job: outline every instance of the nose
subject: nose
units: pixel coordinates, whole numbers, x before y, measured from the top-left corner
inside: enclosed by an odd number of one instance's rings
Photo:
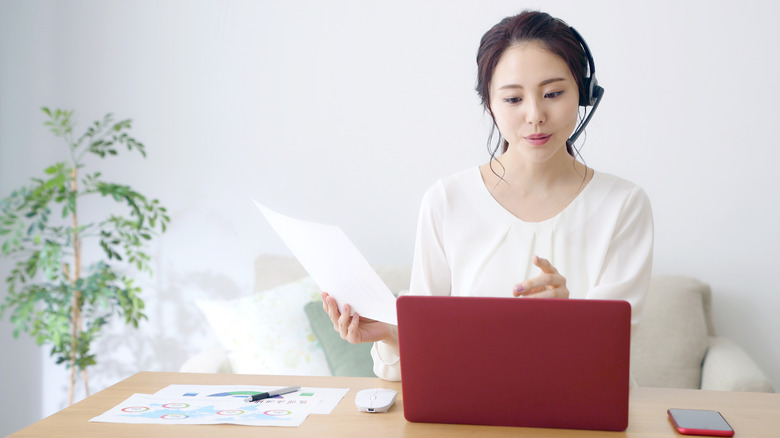
[[[541,103],[536,99],[529,99],[525,101],[527,102],[526,111],[526,122],[529,124],[535,125],[544,123],[545,117],[544,109]]]

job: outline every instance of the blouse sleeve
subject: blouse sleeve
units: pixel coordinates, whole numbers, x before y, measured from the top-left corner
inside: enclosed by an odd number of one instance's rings
[[[447,198],[443,185],[439,182],[428,190],[422,200],[418,222],[410,286],[410,294],[419,295],[449,295],[451,290],[451,272],[444,248],[445,220],[447,205]]]
[[[632,306],[632,333],[636,330],[641,316],[641,312],[649,286],[651,276],[653,257],[654,227],[652,211],[648,197],[641,188],[636,187],[627,198],[617,220],[599,275],[593,288],[587,294],[587,298],[600,299],[627,300]]]
[[[449,295],[451,287],[451,274],[443,245],[444,221],[447,203],[444,189],[441,183],[437,183],[428,190],[422,199],[418,223],[409,294],[420,295]],[[385,380],[401,380],[400,359],[387,345],[380,341],[375,343],[371,351],[374,364],[373,370],[376,375]]]

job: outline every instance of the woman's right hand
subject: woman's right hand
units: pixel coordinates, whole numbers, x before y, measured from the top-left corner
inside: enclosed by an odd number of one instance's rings
[[[340,312],[339,307],[335,299],[325,292],[322,293],[323,308],[328,314],[333,324],[335,330],[340,334],[341,338],[353,344],[360,343],[382,341],[392,346],[398,346],[398,341],[397,326],[379,321],[366,318],[362,318],[355,312],[350,318],[351,308],[347,303],[344,307],[344,313]]]

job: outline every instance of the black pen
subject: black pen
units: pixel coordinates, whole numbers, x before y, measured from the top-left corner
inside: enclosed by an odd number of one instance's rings
[[[302,388],[299,386],[291,386],[269,391],[256,394],[246,398],[244,402],[252,402],[272,397],[278,395],[285,394],[297,391]]]

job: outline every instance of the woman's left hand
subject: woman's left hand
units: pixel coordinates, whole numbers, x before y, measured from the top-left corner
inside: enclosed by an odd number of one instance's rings
[[[513,294],[516,297],[520,296],[538,298],[559,298],[564,299],[569,298],[569,291],[566,285],[566,280],[548,260],[534,256],[533,263],[542,270],[542,274],[534,278],[525,281],[515,286]]]

